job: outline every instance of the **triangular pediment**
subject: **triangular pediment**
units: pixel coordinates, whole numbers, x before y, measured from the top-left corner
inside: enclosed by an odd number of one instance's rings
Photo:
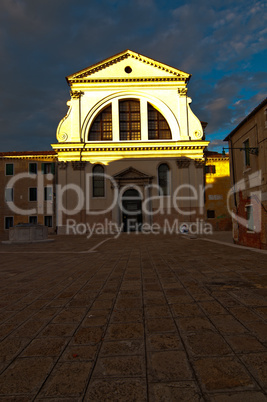
[[[122,80],[136,80],[150,78],[162,80],[167,79],[182,81],[187,82],[191,75],[187,73],[157,61],[130,50],[126,50],[120,53],[66,77],[69,82],[85,82],[88,80],[103,80],[107,79]]]
[[[152,177],[132,167],[130,167],[118,173],[113,176],[116,179],[149,179]]]

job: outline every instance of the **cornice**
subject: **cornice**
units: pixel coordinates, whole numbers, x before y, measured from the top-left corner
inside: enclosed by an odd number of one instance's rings
[[[180,77],[174,77],[176,78],[168,77],[160,77],[144,78],[140,77],[141,78],[121,78],[115,79],[117,78],[107,79],[70,79],[69,82],[70,84],[77,83],[115,83],[119,82],[121,83],[126,82],[124,83],[133,82],[185,82],[185,79]]]
[[[195,150],[202,150],[207,146],[205,145],[189,145],[187,146],[161,146],[155,147],[157,146],[148,147],[150,146],[138,147],[93,147],[87,148],[65,147],[57,147],[56,150],[58,152],[80,152],[84,153],[97,152],[134,152],[139,151],[137,152],[150,151],[172,151]]]

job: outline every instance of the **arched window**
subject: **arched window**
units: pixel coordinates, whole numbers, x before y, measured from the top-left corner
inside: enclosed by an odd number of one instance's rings
[[[170,139],[172,138],[171,133],[170,127],[169,127],[168,123],[161,113],[157,110],[150,104],[148,102],[148,139],[151,140],[166,139]]]
[[[119,102],[119,109],[120,131],[120,140],[141,140],[141,133],[140,110],[140,104],[139,100],[127,99]]]
[[[103,166],[98,164],[99,165],[95,165],[92,172],[93,172],[93,197],[104,197],[105,195],[105,185],[104,174],[104,170]]]
[[[163,163],[164,164],[159,165],[158,170],[158,184],[160,188],[160,195],[169,195],[170,191],[169,174],[169,168],[167,164]]]
[[[112,114],[111,105],[110,105],[105,108],[97,115],[92,124],[89,133],[88,141],[108,141],[112,140]]]

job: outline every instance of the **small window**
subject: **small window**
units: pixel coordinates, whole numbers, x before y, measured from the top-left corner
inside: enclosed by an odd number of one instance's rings
[[[29,173],[32,174],[37,174],[37,163],[29,163]]]
[[[53,194],[52,187],[50,186],[48,186],[44,188],[44,200],[47,201],[52,201],[53,199]]]
[[[6,176],[12,176],[14,173],[14,167],[13,163],[9,163],[5,165],[7,166],[6,167],[5,172]]]
[[[50,173],[54,174],[55,172],[55,167],[54,163],[42,163],[42,171],[44,174],[48,174]]]
[[[165,195],[163,196],[169,195],[169,168],[167,164],[163,163],[158,168],[158,184],[160,188],[159,193],[161,195]]]
[[[119,102],[119,113],[120,135],[120,141],[137,140],[141,140],[141,131],[140,108],[140,104],[139,100],[129,99]]]
[[[44,219],[44,225],[48,227],[52,227],[52,216],[45,216]]]
[[[207,217],[208,219],[212,219],[215,218],[215,210],[207,210]]]
[[[13,188],[6,188],[5,191],[5,201],[8,202],[12,202],[13,200]]]
[[[37,224],[37,216],[29,216],[29,223],[33,224]]]
[[[37,201],[37,188],[35,187],[33,188],[29,188],[29,201]]]
[[[250,143],[249,145],[249,140],[248,138],[245,142],[244,140],[243,146],[244,144],[245,160],[245,166],[250,166],[250,155],[249,151]]]
[[[12,217],[5,217],[5,228],[6,230],[14,226],[14,218]]]
[[[95,165],[93,169],[93,197],[104,197],[105,195],[105,188],[104,173],[104,169],[102,165]]]
[[[250,231],[254,231],[254,224],[253,211],[253,207],[252,205],[248,205],[247,207],[246,205],[246,212],[247,226],[247,230]]]
[[[216,170],[215,165],[206,165],[205,168],[205,172],[206,174],[211,173],[215,174],[216,172]]]

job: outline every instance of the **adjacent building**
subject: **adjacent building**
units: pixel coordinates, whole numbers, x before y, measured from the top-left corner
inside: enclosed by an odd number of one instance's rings
[[[230,213],[227,206],[227,197],[231,187],[230,172],[229,159],[229,155],[224,155],[216,152],[205,150],[206,163],[205,164],[205,180],[206,184],[205,197],[206,221],[212,224],[213,230],[228,231],[232,229],[232,221]]]
[[[224,139],[229,143],[229,148],[231,171],[231,179],[233,188],[232,195],[229,199],[233,212],[233,233],[234,241],[239,244],[258,248],[267,249],[267,97]]]
[[[48,226],[50,233],[55,233],[56,228],[55,207],[56,158],[56,153],[53,151],[46,151],[42,152],[0,152],[0,185],[1,191],[0,214],[0,238],[8,238],[8,229],[18,224],[24,223],[40,224]]]

